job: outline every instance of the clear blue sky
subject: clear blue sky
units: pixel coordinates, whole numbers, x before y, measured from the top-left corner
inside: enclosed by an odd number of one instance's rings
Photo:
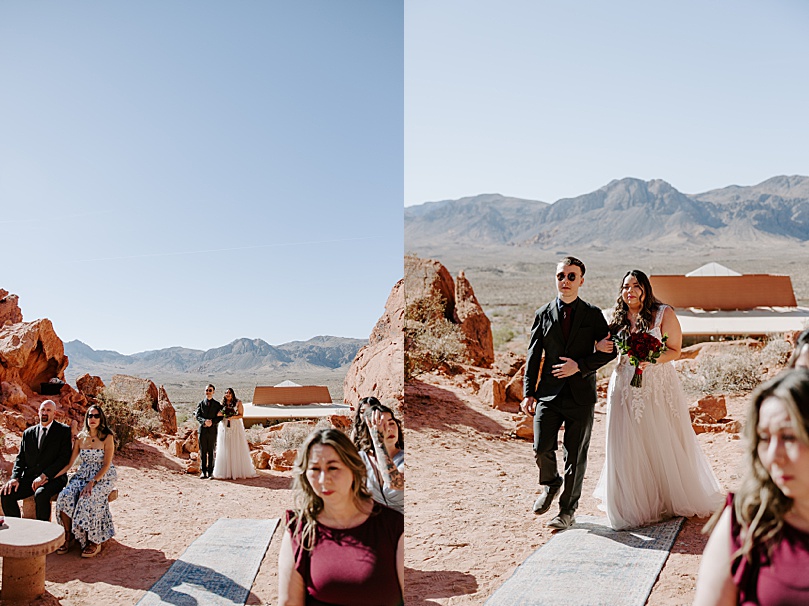
[[[206,2],[183,0],[36,2],[9,0],[0,3],[0,224],[4,259],[0,287],[19,295],[25,321],[48,317],[63,340],[81,339],[92,347],[128,353],[173,346],[209,349],[245,336],[278,344],[324,334],[367,339],[395,282],[402,276],[403,122],[403,2],[338,1]]]
[[[733,184],[750,185],[780,174],[809,174],[809,3],[802,0],[739,0],[662,2],[523,0],[478,1],[460,0],[406,0],[405,13],[405,205],[493,192],[549,202],[594,191],[616,177],[663,178],[684,193],[696,193]]]

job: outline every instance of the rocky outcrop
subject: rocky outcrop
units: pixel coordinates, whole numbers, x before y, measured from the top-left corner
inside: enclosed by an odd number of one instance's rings
[[[406,300],[408,306],[418,305],[424,309],[430,311],[437,317],[443,317],[452,322],[457,322],[457,317],[455,313],[455,286],[449,271],[438,261],[427,259],[422,259],[409,254],[405,259],[405,269],[404,288]]]
[[[484,368],[491,368],[495,360],[491,323],[477,300],[470,282],[462,271],[455,282],[446,268],[438,261],[419,258],[413,255],[407,255],[405,262],[405,296],[408,312],[417,314],[420,321],[427,323],[432,319],[442,318],[458,326],[462,335],[463,347],[465,351],[463,363]]]
[[[164,433],[171,434],[177,434],[177,425],[176,412],[170,401],[167,393],[162,384],[158,390],[158,397],[157,406],[161,421]]]
[[[40,393],[41,384],[56,378],[64,382],[64,371],[68,364],[68,360],[64,353],[63,343],[56,334],[49,319],[42,319],[32,322],[22,322],[6,325],[0,328],[0,380],[19,385],[29,398]]]
[[[110,384],[106,389],[106,393],[117,399],[131,404],[140,409],[144,410],[150,408],[156,411],[158,410],[158,387],[150,380],[121,374],[117,374],[112,377]]]
[[[100,377],[86,374],[76,380],[77,389],[86,396],[94,398],[98,396],[104,389],[105,385]]]
[[[487,368],[491,367],[495,359],[491,323],[476,298],[473,289],[462,270],[455,281],[455,294],[456,316],[463,334],[469,362],[473,365]]]
[[[18,295],[10,294],[5,290],[0,288],[0,328],[7,325],[20,323],[24,320],[18,304]]]
[[[386,403],[402,403],[404,398],[404,320],[405,306],[404,281],[400,280],[392,289],[385,306],[385,310],[372,331],[367,345],[360,349],[350,367],[344,381],[344,401],[354,405],[363,397],[374,396]]]

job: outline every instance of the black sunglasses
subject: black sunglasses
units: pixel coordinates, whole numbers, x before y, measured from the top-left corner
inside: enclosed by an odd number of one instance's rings
[[[88,414],[87,417],[88,419],[93,418],[101,419],[101,414],[95,413],[90,413],[92,414]]]
[[[208,393],[210,392],[211,393],[214,391],[211,389],[206,389],[205,392]]]
[[[572,272],[566,274],[561,272],[556,275],[557,280],[560,282],[567,278],[568,281],[575,281],[578,277],[576,273]]]

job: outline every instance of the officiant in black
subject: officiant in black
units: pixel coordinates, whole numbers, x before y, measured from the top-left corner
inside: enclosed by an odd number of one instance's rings
[[[223,407],[214,397],[215,388],[212,384],[208,384],[205,391],[205,397],[198,405],[195,416],[199,423],[200,478],[212,478],[214,463],[214,455],[218,425],[223,417],[221,412]]]
[[[0,490],[0,500],[4,514],[9,517],[20,517],[19,500],[34,496],[37,520],[49,521],[51,516],[51,497],[59,493],[67,484],[67,474],[55,477],[69,462],[72,450],[71,429],[66,425],[55,421],[56,404],[51,400],[44,400],[40,406],[39,411],[40,423],[27,429],[23,433],[19,451],[12,471],[11,478]]]

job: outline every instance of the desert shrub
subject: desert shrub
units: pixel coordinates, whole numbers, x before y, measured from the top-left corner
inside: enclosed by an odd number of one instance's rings
[[[313,430],[332,427],[328,419],[320,419],[314,426],[297,423],[293,423],[285,424],[278,432],[273,432],[269,440],[270,451],[276,453],[281,453],[288,450],[296,450],[302,444]]]
[[[436,368],[443,364],[455,364],[464,362],[466,349],[463,340],[463,335],[459,326],[443,317],[444,301],[432,298],[408,302],[405,311],[405,381]]]
[[[160,432],[162,428],[162,423],[158,412],[154,411],[150,406],[145,406],[143,402],[132,404],[116,398],[102,391],[96,398],[105,413],[109,425],[115,435],[116,449],[120,450],[137,438]]]
[[[698,356],[691,370],[685,371],[681,376],[684,389],[690,393],[742,392],[751,390],[758,386],[762,379],[762,366],[760,352],[748,351],[732,351],[709,355]]]
[[[764,366],[769,369],[778,369],[786,365],[790,357],[793,348],[786,340],[782,334],[769,339],[765,346],[761,351],[761,361]]]
[[[246,429],[245,432],[248,443],[255,445],[261,444],[263,439],[263,426],[259,425],[255,425]]]
[[[137,416],[136,412],[132,410],[128,403],[124,402],[102,392],[95,397],[104,412],[106,416],[108,424],[114,433],[116,448],[118,450],[122,449],[136,438],[135,429],[137,421]]]

